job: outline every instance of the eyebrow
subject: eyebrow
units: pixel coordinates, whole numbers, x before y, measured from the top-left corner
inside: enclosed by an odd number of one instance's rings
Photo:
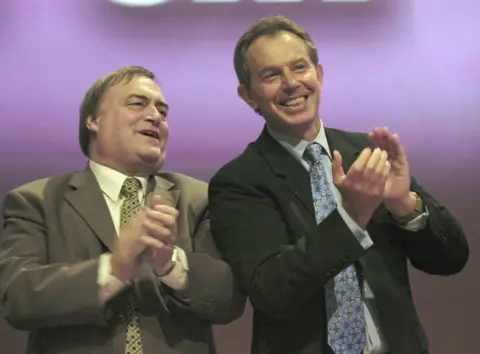
[[[133,98],[139,99],[145,101],[150,101],[150,98],[144,95],[138,94],[132,94],[127,97],[127,100],[129,100]],[[161,100],[157,100],[156,99],[155,104],[163,107],[168,111],[169,110],[169,106],[165,101]]]

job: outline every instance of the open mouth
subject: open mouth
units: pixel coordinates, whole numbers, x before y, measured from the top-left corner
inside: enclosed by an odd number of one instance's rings
[[[159,140],[160,136],[158,132],[153,130],[143,130],[139,133],[145,136],[153,138]]]
[[[304,104],[308,98],[308,95],[304,95],[306,96],[302,96],[295,98],[289,99],[285,101],[280,102],[280,105],[284,107],[298,107]]]

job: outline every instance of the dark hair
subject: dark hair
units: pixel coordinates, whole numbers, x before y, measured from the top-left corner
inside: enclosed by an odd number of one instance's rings
[[[140,66],[128,66],[110,73],[99,79],[90,87],[84,97],[79,110],[80,119],[79,120],[79,141],[82,152],[87,157],[89,157],[89,147],[91,134],[86,125],[88,117],[96,118],[103,98],[107,91],[113,86],[124,81],[127,83],[136,77],[146,77],[155,80],[156,78],[152,72]]]
[[[313,64],[317,64],[319,62],[317,49],[310,36],[308,33],[293,21],[283,16],[271,16],[259,20],[255,24],[245,31],[236,44],[234,55],[234,65],[237,77],[240,83],[248,87],[250,84],[250,73],[246,61],[246,53],[253,42],[260,37],[267,35],[272,36],[284,31],[292,33],[302,39],[305,43],[308,49],[309,57]]]

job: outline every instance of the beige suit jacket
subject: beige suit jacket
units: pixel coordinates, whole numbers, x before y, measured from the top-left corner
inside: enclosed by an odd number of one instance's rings
[[[93,173],[88,170],[38,180],[14,189],[7,194],[3,206],[4,225],[0,240],[0,289],[5,317],[9,324],[18,329],[29,331],[28,353],[43,354],[124,354],[126,302],[125,291],[116,296],[104,306],[100,305],[97,278],[99,257],[103,253],[111,251],[117,236],[106,204]],[[242,315],[246,298],[239,292],[229,266],[221,260],[210,234],[206,183],[177,173],[162,172],[151,178],[147,191],[147,206],[154,194],[160,194],[164,202],[179,209],[177,245],[186,251],[190,270],[187,289],[175,292],[157,280],[150,267],[144,264],[132,285],[137,298],[145,354],[166,354],[175,353],[210,354],[215,353],[211,323],[227,323]]]

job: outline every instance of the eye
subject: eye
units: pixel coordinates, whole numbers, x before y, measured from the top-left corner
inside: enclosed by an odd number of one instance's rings
[[[297,64],[294,66],[294,70],[297,71],[303,71],[305,68],[306,67],[305,64]]]
[[[268,73],[270,74],[266,74],[263,78],[264,81],[271,81],[275,79],[278,75],[275,73]]]
[[[127,105],[134,105],[139,106],[143,105],[143,102],[132,102]]]

